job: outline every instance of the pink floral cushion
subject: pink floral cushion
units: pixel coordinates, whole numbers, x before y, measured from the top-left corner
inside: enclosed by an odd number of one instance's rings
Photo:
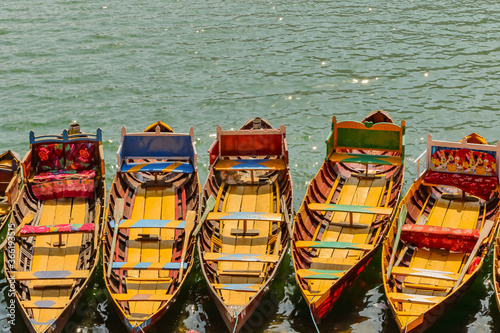
[[[63,233],[84,232],[90,232],[94,231],[94,223],[85,223],[83,224],[65,224],[42,226],[38,226],[26,225],[21,228],[20,234],[23,235],[34,234],[55,233],[59,232]]]
[[[90,142],[85,143],[76,143],[66,144],[65,149],[65,164],[64,168],[67,170],[86,170],[91,169],[95,166],[94,159],[94,145]]]
[[[46,144],[44,145],[37,145],[34,147],[37,158],[37,163],[36,167],[38,172],[43,171],[57,170],[62,169],[64,161],[63,150],[63,144]]]
[[[441,249],[440,248],[451,251],[471,252],[479,238],[480,231],[476,229],[463,229],[449,228],[436,226],[422,225],[407,224],[402,227],[401,236],[401,240],[414,244],[418,247]]]

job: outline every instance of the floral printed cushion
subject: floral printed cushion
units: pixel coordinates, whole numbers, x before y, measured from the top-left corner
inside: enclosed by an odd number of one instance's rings
[[[94,145],[91,143],[72,143],[70,144],[66,144],[66,148],[65,159],[66,157],[65,168],[67,170],[86,170],[91,169],[95,166],[94,159]]]
[[[402,227],[401,236],[401,240],[412,243],[419,247],[440,249],[440,248],[451,251],[471,252],[479,238],[480,231],[476,229],[462,229],[441,227],[437,226],[407,224]]]
[[[63,144],[46,144],[42,145],[35,145],[35,151],[37,163],[36,167],[38,172],[43,171],[48,171],[62,169],[64,161],[63,150]]]

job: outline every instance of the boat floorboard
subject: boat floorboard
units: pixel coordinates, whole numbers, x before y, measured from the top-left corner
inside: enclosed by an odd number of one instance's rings
[[[447,200],[439,198],[435,203],[430,213],[427,221],[427,225],[466,229],[471,229],[475,228],[478,220],[480,208],[479,202],[465,202],[457,200]],[[463,252],[453,252],[437,249],[432,249],[418,248],[415,252],[411,260],[409,267],[413,269],[417,268],[422,269],[441,271],[453,273],[460,273],[460,269],[465,256]],[[424,277],[409,276],[405,278],[402,292],[409,294],[413,294],[433,296],[445,296],[450,292],[456,281],[449,281]],[[428,310],[432,305],[403,302],[402,313],[422,313]],[[401,315],[399,318],[401,322],[405,322],[407,317],[415,317]],[[411,285],[418,285],[420,288],[412,288]],[[405,288],[405,283],[409,286]],[[430,286],[426,290],[425,286]]]
[[[271,225],[268,221],[259,221],[247,220],[247,230],[251,229],[258,230],[258,236],[236,236],[231,234],[232,229],[243,228],[244,221],[240,220],[226,220],[221,222],[222,226],[222,252],[230,254],[236,253],[245,254],[267,254],[269,236]],[[240,186],[232,185],[228,187],[223,206],[223,211],[230,212],[273,212],[272,204],[273,200],[272,185],[268,184],[264,185],[250,185]],[[265,263],[255,262],[224,262],[222,261],[217,263],[218,271],[230,272],[247,271],[264,271]],[[220,290],[221,295],[227,305],[241,306],[246,305],[249,301],[257,292],[243,292],[235,290]],[[224,284],[260,284],[264,282],[260,276],[230,275],[219,275],[219,283]]]
[[[150,262],[171,261],[172,255],[173,241],[175,237],[175,230],[167,228],[131,228],[129,235],[129,243],[126,261],[131,262]],[[173,187],[139,187],[136,195],[131,218],[134,219],[156,219],[171,220],[176,219],[175,213],[177,208],[176,203],[176,195]],[[131,270],[126,273],[128,277],[134,277],[139,279],[127,280],[127,294],[146,294],[165,295],[170,287],[171,281],[151,281],[156,278],[164,278],[169,277],[170,273],[167,269],[158,271],[154,270]],[[161,306],[162,302],[154,301],[129,301],[129,307],[130,315],[135,318],[146,318],[153,314]],[[146,234],[161,236],[161,241],[140,241],[136,240],[140,234]],[[140,278],[149,279],[148,281],[140,281]]]
[[[383,195],[386,180],[383,178],[365,178],[351,177],[346,182],[342,188],[337,204],[345,205],[378,206]],[[330,241],[365,244],[368,240],[370,228],[358,229],[329,225],[323,234],[321,241]],[[331,269],[331,265],[323,261],[329,258],[335,261],[342,261],[347,259],[347,262],[355,264],[364,252],[357,250],[331,249],[319,249],[317,257],[321,259],[312,263],[311,269]],[[312,293],[322,293],[329,289],[335,281],[330,280],[308,279],[308,291]],[[368,226],[374,221],[377,215],[353,213],[352,215],[353,223],[364,224]],[[330,222],[340,222],[349,221],[349,213],[345,212],[336,212],[331,215]]]
[[[77,269],[78,260],[83,236],[82,234],[75,233],[73,234],[61,234],[61,239],[65,246],[55,246],[51,245],[59,242],[59,235],[40,235],[36,237],[31,271],[72,270]],[[85,223],[86,214],[87,208],[85,198],[62,198],[54,200],[46,200],[43,205],[39,224],[40,226],[73,223]],[[47,281],[40,281],[34,280],[29,283],[30,295],[30,301],[35,302],[41,300],[49,300],[59,303],[68,303],[70,299],[73,284],[61,283],[61,280]],[[33,311],[33,318],[36,322],[43,323],[48,322],[52,319],[57,318],[62,310],[62,308],[56,309],[49,308],[43,309],[35,309]],[[40,286],[48,286],[50,285],[59,286],[56,288],[40,288]],[[36,328],[40,329],[46,325],[41,325]]]

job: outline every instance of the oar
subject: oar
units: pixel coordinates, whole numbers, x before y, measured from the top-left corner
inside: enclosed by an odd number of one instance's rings
[[[193,234],[194,237],[196,237],[200,230],[210,211],[212,211],[215,206],[215,198],[212,196],[210,196],[206,203],[205,211],[204,212]]]
[[[399,215],[398,223],[397,232],[394,242],[391,256],[386,277],[388,281],[389,280],[391,273],[396,254],[397,248],[399,244],[401,232],[402,227],[406,218],[407,213],[407,209],[405,205],[402,205]]]
[[[461,283],[470,266],[475,258],[478,250],[483,241],[489,234],[492,228],[493,228],[494,222],[493,220],[487,220],[484,225],[480,233],[479,238],[476,243],[467,261],[462,270],[462,272],[453,288],[453,291],[457,289]]]
[[[108,268],[107,275],[108,279],[111,273],[113,260],[116,244],[118,232],[118,227],[120,223],[120,221],[123,215],[124,205],[124,199],[122,198],[118,198],[115,200],[114,211],[114,232],[111,247],[111,251],[110,256],[108,259]]]
[[[178,281],[182,281],[183,274],[183,270],[184,262],[187,250],[187,248],[190,242],[190,236],[192,231],[194,227],[194,223],[196,216],[196,212],[191,210],[187,212],[185,226],[185,233],[181,259],[179,276]]]

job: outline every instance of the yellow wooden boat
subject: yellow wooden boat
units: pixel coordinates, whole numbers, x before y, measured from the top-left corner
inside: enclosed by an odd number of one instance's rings
[[[107,225],[103,254],[105,282],[119,316],[129,332],[146,332],[153,326],[175,301],[185,280],[193,265],[195,242],[193,230],[198,212],[200,188],[196,163],[197,154],[194,145],[194,132],[192,127],[188,134],[173,133],[172,129],[164,123],[158,122],[151,125],[143,133],[127,133],[123,127],[122,141],[118,154],[119,167],[112,185],[108,202]]]
[[[35,137],[34,132],[30,132],[30,149],[23,160],[24,184],[19,199],[13,207],[8,240],[4,253],[4,268],[7,278],[14,287],[16,299],[22,316],[29,332],[44,333],[61,332],[81,297],[97,264],[102,231],[102,220],[105,196],[104,165],[101,129],[94,135],[79,132],[79,127],[75,124],[69,132],[65,130],[61,135],[51,135]]]
[[[16,153],[9,150],[0,155],[0,230],[3,230],[4,227],[9,218],[12,206],[16,201],[19,196],[20,191],[20,159],[17,153]]]
[[[417,164],[425,154],[427,164],[426,168],[419,177],[412,185],[398,207],[398,218],[394,220],[382,249],[382,267],[384,286],[389,304],[401,332],[422,332],[432,325],[444,312],[448,310],[471,285],[481,268],[494,236],[499,216],[498,171],[498,159],[500,155],[500,146],[487,145],[482,137],[474,134],[458,142],[433,141],[430,134],[427,140],[427,150],[417,160]]]
[[[203,209],[207,222],[201,225],[201,232],[198,238],[198,249],[202,270],[209,287],[209,291],[230,332],[238,332],[256,309],[269,287],[286,252],[289,236],[287,224],[292,219],[292,185],[288,161],[288,153],[285,136],[285,126],[275,130],[265,119],[256,118],[247,121],[239,131],[224,131],[218,126],[216,139],[209,150],[210,156],[209,174],[203,191]]]
[[[316,323],[320,321],[331,310],[343,291],[358,277],[370,261],[384,237],[397,206],[403,182],[404,172],[404,139],[405,125],[403,120],[401,126],[395,125],[388,114],[382,111],[374,111],[361,122],[351,121],[337,122],[336,117],[332,118],[332,131],[327,141],[327,154],[323,164],[309,185],[303,201],[295,217],[292,235],[292,255],[297,283]]]

